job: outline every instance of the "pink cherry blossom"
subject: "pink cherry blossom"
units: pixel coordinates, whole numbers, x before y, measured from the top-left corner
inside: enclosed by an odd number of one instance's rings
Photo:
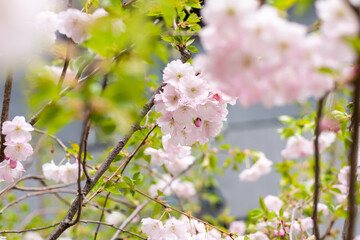
[[[15,116],[12,121],[5,121],[3,124],[2,130],[2,134],[6,135],[6,141],[9,141],[14,143],[18,143],[27,142],[31,140],[31,136],[30,132],[34,130],[34,129],[31,125],[26,122],[24,117],[22,116]]]
[[[288,140],[285,149],[281,151],[281,155],[285,158],[292,159],[296,158],[303,157],[313,154],[314,149],[313,144],[313,142],[308,140],[301,136],[291,136]]]
[[[196,75],[194,69],[189,63],[183,64],[179,59],[168,64],[164,71],[163,78],[166,85],[160,93],[155,96],[155,110],[163,115],[158,120],[158,124],[164,134],[170,134],[171,138],[171,142],[175,145],[191,145],[198,141],[201,144],[206,143],[210,137],[214,137],[219,134],[228,113],[226,108],[228,103],[233,103],[233,99],[212,88],[208,83],[204,74]]]
[[[5,155],[12,160],[17,161],[24,161],[30,156],[33,154],[33,149],[29,143],[25,142],[21,143],[22,142],[17,143],[11,142],[6,141],[4,144],[6,147],[4,151]]]
[[[12,168],[10,165],[10,160],[4,160],[4,161],[0,163],[0,182],[5,181],[9,183],[14,181],[14,179],[16,179],[22,176],[22,175],[25,171],[25,170],[22,164],[18,162],[15,168]]]

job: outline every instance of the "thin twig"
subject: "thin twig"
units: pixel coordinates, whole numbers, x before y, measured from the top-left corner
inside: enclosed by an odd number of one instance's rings
[[[23,177],[22,177],[18,179],[6,187],[2,190],[0,192],[0,196],[2,195],[13,188],[14,186],[23,181],[29,179],[42,180],[45,178],[42,176],[28,175]]]
[[[108,192],[105,199],[101,214],[99,221],[99,224],[98,222],[97,226],[94,236],[94,240],[96,240],[98,233],[99,230],[101,225],[102,219],[104,215],[105,210],[107,202],[111,192]]]
[[[78,193],[74,190],[59,189],[55,190],[49,190],[37,192],[29,193],[18,198],[14,201],[9,203],[3,207],[0,211],[0,215],[7,209],[12,206],[19,203],[20,202],[30,197],[42,195],[47,194],[64,193],[69,193],[74,194]]]
[[[330,236],[331,234],[332,227],[333,227],[336,221],[336,220],[335,216],[331,221],[327,228],[326,232],[324,234],[320,239],[320,240],[324,240],[327,236]]]
[[[4,88],[3,103],[2,107],[1,120],[1,131],[2,129],[3,123],[8,120],[9,109],[10,105],[11,93],[12,89],[13,73],[12,69],[9,69],[8,73],[7,74],[6,80]],[[4,146],[5,140],[5,135],[1,133],[1,138],[0,157],[0,162],[4,161],[5,157],[4,154],[5,144]]]
[[[0,234],[13,233],[23,233],[33,231],[38,231],[54,227],[60,224],[60,222],[59,222],[48,226],[36,228],[25,229],[21,230],[6,230],[0,231]]]
[[[75,183],[71,183],[69,184],[62,184],[54,185],[46,187],[41,188],[35,187],[24,187],[14,186],[13,188],[20,191],[43,191],[56,189],[63,188],[73,185]]]
[[[95,221],[91,220],[82,220],[78,221],[86,224],[89,223],[99,224],[111,227],[121,231],[137,237],[141,239],[146,239],[144,240],[148,239],[144,237],[135,233],[121,229],[122,228],[117,227],[113,224],[109,224],[104,222]]]
[[[320,165],[320,161],[319,138],[321,131],[320,125],[321,123],[322,113],[324,98],[323,96],[318,102],[317,111],[316,123],[315,134],[314,149],[315,147],[315,170],[314,168],[315,174],[314,192],[313,211],[312,215],[313,223],[313,227],[315,238],[316,240],[320,240],[320,235],[318,219],[318,213],[319,191],[321,186],[320,185],[320,176],[321,172]]]
[[[68,148],[60,139],[53,135],[49,134],[45,131],[38,129],[34,128],[34,132],[40,133],[45,135],[57,142],[60,147],[65,151],[67,151],[67,147]]]

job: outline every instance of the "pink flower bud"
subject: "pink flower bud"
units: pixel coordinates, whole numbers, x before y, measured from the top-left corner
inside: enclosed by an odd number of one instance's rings
[[[201,127],[201,123],[202,121],[199,117],[195,119],[194,124],[196,127]]]
[[[17,161],[11,160],[10,161],[10,167],[11,169],[15,169],[17,166]]]
[[[278,237],[278,230],[275,230],[274,233],[274,237]]]
[[[285,233],[284,229],[281,229],[280,232],[280,236],[281,238],[285,238]]]

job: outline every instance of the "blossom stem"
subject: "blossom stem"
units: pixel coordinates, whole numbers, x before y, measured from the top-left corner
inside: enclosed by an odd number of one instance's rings
[[[7,75],[5,84],[4,89],[3,101],[1,117],[1,128],[2,130],[3,123],[8,120],[9,109],[10,103],[12,86],[13,78],[13,73],[12,69],[9,69]],[[0,158],[0,162],[4,161],[5,157],[4,153],[5,145],[4,146],[5,138],[5,134],[4,136],[1,132],[1,139]]]
[[[318,219],[318,206],[320,190],[320,176],[321,172],[320,165],[320,161],[319,138],[321,131],[320,125],[321,123],[322,113],[324,100],[325,96],[318,100],[317,113],[316,119],[315,138],[314,144],[315,152],[315,170],[314,168],[315,174],[314,192],[313,207],[313,212],[312,214],[314,235],[316,240],[320,240],[320,235]]]

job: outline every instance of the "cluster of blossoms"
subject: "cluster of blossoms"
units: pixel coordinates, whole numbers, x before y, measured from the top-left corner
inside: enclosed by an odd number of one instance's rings
[[[317,1],[317,12],[322,22],[319,32],[308,34],[306,26],[288,21],[280,16],[277,9],[265,4],[259,7],[259,1],[255,0],[242,1],[232,0],[218,1],[212,0],[207,2],[202,12],[203,18],[207,25],[202,31],[200,35],[206,54],[195,59],[195,65],[206,71],[208,79],[216,84],[217,88],[229,96],[238,97],[239,103],[245,106],[261,102],[267,107],[284,105],[296,102],[303,102],[312,97],[319,98],[334,87],[334,74],[337,79],[347,79],[353,72],[349,65],[354,62],[356,55],[353,49],[342,38],[357,33],[359,28],[357,20],[355,15],[344,0],[331,0]],[[328,74],[330,68],[333,74]]]
[[[45,163],[42,167],[42,170],[44,175],[46,179],[55,181],[57,184],[60,180],[66,184],[70,184],[76,182],[78,178],[78,163],[76,162],[72,164],[68,162],[65,164],[59,166],[55,164],[53,160],[49,163]]]
[[[155,107],[157,112],[162,113],[162,116],[157,121],[163,133],[171,135],[171,142],[175,145],[191,145],[198,141],[200,144],[204,144],[211,137],[215,137],[220,131],[228,113],[226,104],[232,102],[229,98],[220,92],[212,88],[205,79],[203,74],[196,72],[194,68],[188,63],[183,64],[180,60],[175,60],[168,64],[163,73],[163,80],[166,85],[163,89],[163,91],[155,96]]]
[[[158,180],[159,181],[155,184],[154,184],[149,187],[149,191],[150,195],[154,197],[158,195],[158,191],[162,191],[164,195],[168,196],[174,193],[178,196],[185,198],[189,198],[195,195],[196,194],[196,190],[192,182],[186,181],[181,181],[178,179],[172,180],[172,177],[168,175],[163,175],[162,179]]]
[[[166,220],[164,225],[162,221],[150,218],[146,218],[142,219],[142,225],[141,229],[150,239],[157,240],[208,240],[231,239],[230,237],[222,238],[221,233],[214,229],[210,230],[207,230],[205,225],[202,223],[192,219],[185,217],[183,217],[180,219],[171,218]],[[235,221],[230,225],[229,230],[231,232],[240,235],[244,234],[245,230],[245,224],[239,221]],[[249,235],[250,239],[255,240],[268,240],[268,238],[263,232],[258,232]],[[244,237],[233,238],[239,240],[243,239]]]
[[[151,156],[151,164],[156,166],[160,166],[164,164],[167,170],[173,173],[178,172],[184,170],[194,162],[195,158],[191,154],[191,147],[178,145],[178,146],[173,145],[170,140],[172,138],[169,134],[162,137],[163,150],[161,149],[147,148],[144,153]]]
[[[58,4],[55,4],[54,1],[46,0],[40,0],[24,1],[20,0],[6,1],[0,0],[1,9],[0,20],[0,31],[8,33],[0,39],[0,59],[11,60],[17,60],[26,56],[30,56],[46,48],[55,42],[56,38],[56,32],[58,31],[63,34],[72,39],[75,43],[79,43],[85,40],[88,36],[87,29],[89,25],[93,23],[96,19],[108,15],[104,9],[97,9],[93,14],[88,14],[79,10],[71,8],[58,13],[55,12],[63,7]],[[25,36],[27,41],[23,41]]]
[[[335,196],[340,205],[342,203],[347,200],[347,198],[349,190],[350,168],[350,166],[343,166],[338,175],[338,180],[339,184],[334,185],[333,187],[339,189],[341,193],[342,194],[339,193],[335,194]],[[357,170],[358,178],[357,178],[360,183],[360,163],[358,163],[358,168]]]
[[[239,175],[239,179],[242,181],[255,181],[259,179],[262,175],[265,175],[271,172],[272,161],[271,161],[264,156],[260,156],[260,158],[250,167],[242,171]]]
[[[275,238],[279,236],[283,238],[290,232],[291,222],[281,221],[277,219],[259,223],[255,226],[260,230],[265,230],[270,227],[275,229],[274,234]],[[307,232],[313,228],[313,220],[309,217],[305,217],[303,218],[294,218],[293,225],[293,229],[294,233]],[[264,202],[267,210],[275,212],[278,215],[280,211],[283,207],[284,203],[281,199],[276,196],[269,195],[264,198]],[[325,216],[329,214],[329,208],[324,204],[318,202],[318,212],[321,213]],[[288,211],[283,211],[283,218],[291,218]]]
[[[282,150],[281,155],[285,158],[289,159],[293,159],[297,158],[304,157],[311,155],[314,153],[314,143],[313,139],[311,140],[306,139],[302,136],[292,136],[288,139],[285,150]],[[319,148],[320,152],[321,152],[328,148],[336,139],[336,135],[334,132],[326,131],[327,132],[322,132],[319,137]]]
[[[2,132],[5,136],[5,140],[4,145],[6,146],[4,151],[5,159],[0,164],[0,181],[13,182],[14,178],[18,178],[22,175],[25,170],[21,162],[25,161],[29,156],[33,154],[33,150],[32,146],[28,142],[32,139],[30,132],[34,130],[32,126],[26,122],[24,117],[20,116],[16,116],[12,121],[4,121],[2,128]]]

